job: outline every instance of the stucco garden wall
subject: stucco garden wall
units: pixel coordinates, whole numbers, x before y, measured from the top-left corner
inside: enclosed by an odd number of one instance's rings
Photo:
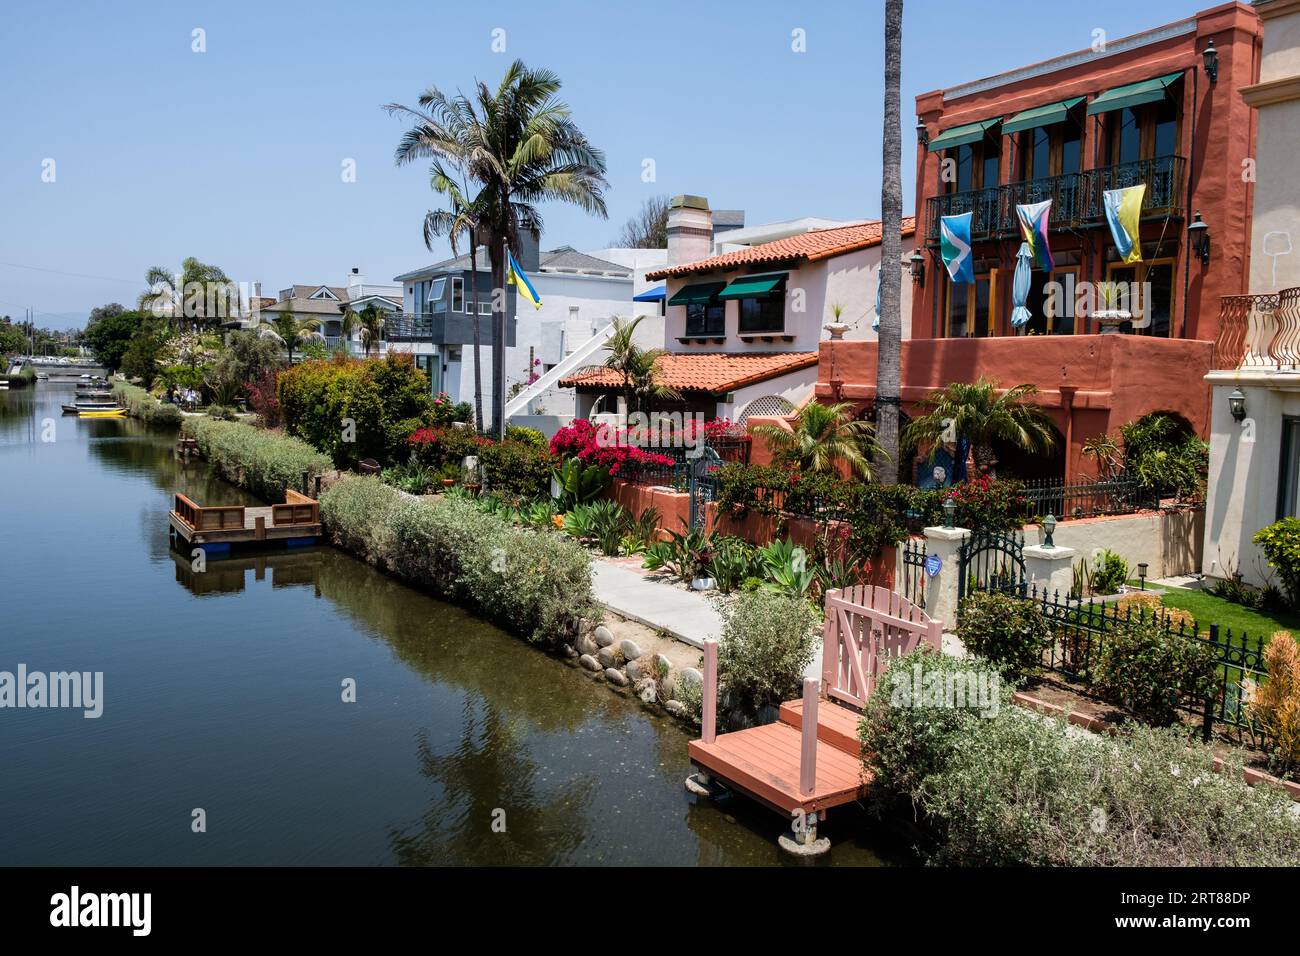
[[[1138,563],[1148,564],[1148,580],[1200,572],[1204,519],[1202,511],[1164,511],[1063,521],[1059,522],[1054,535],[1054,545],[1071,548],[1091,563],[1099,550],[1108,549],[1120,555],[1130,566],[1132,577],[1136,577]],[[1041,544],[1045,536],[1038,525],[1025,526],[1025,544]]]

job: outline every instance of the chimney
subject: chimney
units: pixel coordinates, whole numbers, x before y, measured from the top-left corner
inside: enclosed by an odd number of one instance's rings
[[[712,248],[713,228],[712,213],[705,197],[681,195],[671,198],[667,224],[667,265],[671,267],[696,261],[709,257]]]
[[[349,300],[359,298],[362,293],[364,282],[364,276],[361,275],[358,267],[353,267],[349,276],[348,283],[348,296]]]

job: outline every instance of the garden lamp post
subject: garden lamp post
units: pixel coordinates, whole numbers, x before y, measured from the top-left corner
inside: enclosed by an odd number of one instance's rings
[[[950,495],[945,501],[942,507],[944,515],[944,529],[954,529],[954,518],[956,510],[956,505],[955,496]]]
[[[1049,513],[1042,521],[1042,526],[1045,533],[1045,537],[1043,547],[1048,548],[1054,548],[1053,535],[1057,525],[1057,520],[1054,515]]]
[[[1138,575],[1140,582],[1140,589],[1145,591],[1145,581],[1148,571],[1148,564],[1144,562],[1137,564]]]

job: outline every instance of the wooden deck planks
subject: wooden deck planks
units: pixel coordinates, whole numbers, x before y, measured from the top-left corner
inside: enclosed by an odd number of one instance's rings
[[[828,700],[822,700],[818,707],[818,739],[848,754],[855,755],[861,750],[857,732],[862,714]],[[802,727],[803,700],[792,700],[780,706],[780,720],[799,731]]]

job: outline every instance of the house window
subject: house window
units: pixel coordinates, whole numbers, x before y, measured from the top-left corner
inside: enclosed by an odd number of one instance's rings
[[[479,315],[492,315],[492,304],[491,300],[483,301],[481,300],[479,304],[478,311]]]
[[[762,297],[740,299],[738,330],[741,334],[748,333],[780,332],[784,331],[784,287],[782,286],[772,293]]]
[[[704,304],[687,304],[686,309],[686,336],[725,336],[725,303],[712,301]]]
[[[464,285],[464,278],[457,276],[451,278],[451,312],[465,312]]]
[[[1282,416],[1282,435],[1277,507],[1277,519],[1297,516],[1300,512],[1300,430],[1300,417]]]
[[[1080,132],[1078,126],[1072,122],[1064,122],[1027,130],[1023,133],[1020,146],[1022,153],[1022,179],[1031,180],[1073,174],[1080,171]]]
[[[1107,268],[1107,281],[1124,284],[1118,291],[1118,308],[1126,309],[1134,314],[1134,322],[1121,330],[1135,334],[1170,337],[1173,323],[1175,259],[1164,258],[1127,265],[1113,261]]]
[[[428,291],[427,298],[432,301],[442,300],[446,282],[446,278],[437,278],[432,280],[428,284]]]
[[[985,337],[998,334],[996,305],[999,269],[976,275],[974,286],[963,283],[947,283],[947,337]]]
[[[1144,159],[1178,155],[1179,107],[1172,99],[1167,98],[1157,102],[1115,111],[1108,119],[1109,156],[1112,164],[1123,164]]]

